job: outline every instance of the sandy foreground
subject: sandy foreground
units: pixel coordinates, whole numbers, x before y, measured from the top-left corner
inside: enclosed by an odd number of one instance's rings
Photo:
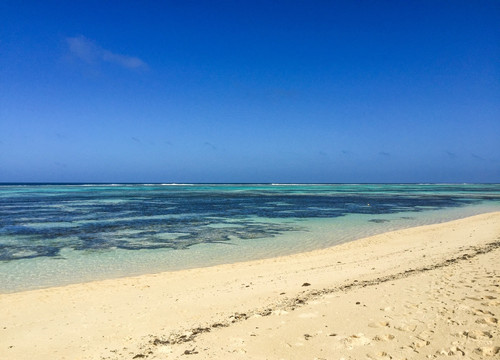
[[[197,269],[117,279],[9,294],[0,295],[0,359],[295,359],[500,359],[500,211],[441,224],[390,232],[323,250],[277,258]]]

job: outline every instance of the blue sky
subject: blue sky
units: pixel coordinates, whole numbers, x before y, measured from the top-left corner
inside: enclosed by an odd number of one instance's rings
[[[500,182],[500,1],[60,1],[4,1],[0,2],[0,182]]]

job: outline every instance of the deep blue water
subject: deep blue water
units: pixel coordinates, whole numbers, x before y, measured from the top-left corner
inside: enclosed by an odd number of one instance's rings
[[[199,243],[227,243],[233,238],[250,240],[276,236],[284,233],[302,230],[301,221],[318,218],[335,218],[353,214],[378,215],[461,207],[473,204],[500,201],[500,184],[439,185],[391,184],[274,185],[268,184],[196,184],[192,185],[130,184],[78,184],[28,184],[0,185],[0,260],[5,262],[42,257],[60,257],[63,248],[85,252],[118,249],[132,250],[165,248],[185,249]],[[373,222],[384,221],[374,217]]]

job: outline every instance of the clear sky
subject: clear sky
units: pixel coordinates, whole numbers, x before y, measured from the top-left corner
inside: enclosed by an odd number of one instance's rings
[[[330,1],[19,1],[1,0],[0,5],[0,182],[500,182],[500,1]]]

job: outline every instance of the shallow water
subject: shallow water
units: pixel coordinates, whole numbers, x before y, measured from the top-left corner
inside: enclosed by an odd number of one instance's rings
[[[199,184],[187,185],[157,184],[83,184],[79,185],[0,185],[0,293],[115,277],[204,266],[283,255],[326,247],[386,231],[420,225],[447,221],[489,211],[500,211],[500,184],[445,185],[367,184],[296,185],[235,184],[223,185]]]

